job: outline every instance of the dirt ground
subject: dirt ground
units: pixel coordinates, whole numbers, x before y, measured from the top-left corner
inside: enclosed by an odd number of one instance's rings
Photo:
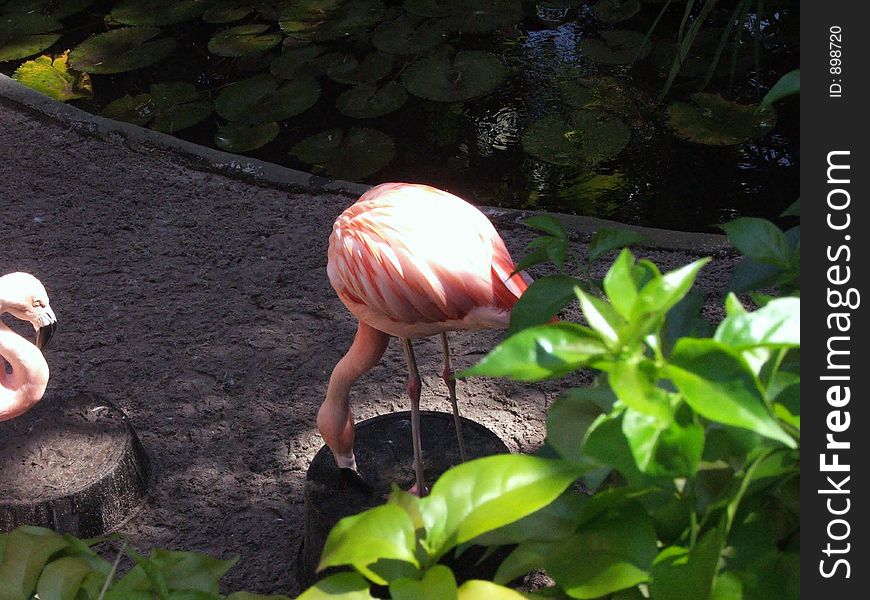
[[[225,579],[227,589],[296,594],[295,561],[304,521],[303,482],[309,463],[322,444],[314,421],[332,367],[348,348],[356,322],[335,296],[326,276],[326,244],[333,220],[354,198],[339,195],[296,193],[262,187],[185,167],[175,156],[93,138],[0,100],[0,274],[20,270],[35,274],[46,286],[60,326],[46,354],[52,372],[48,393],[79,388],[101,395],[127,412],[151,458],[156,473],[147,503],[122,529],[138,550],[159,546],[243,557]],[[533,451],[543,442],[546,410],[563,384],[555,382],[537,385],[479,379],[458,384],[462,413],[495,431],[513,451]],[[351,398],[358,420],[406,408],[405,365],[401,348],[394,340],[381,364],[357,383]],[[424,382],[423,409],[449,411],[440,373],[440,349],[435,339],[416,343]],[[456,368],[472,365],[504,335],[493,331],[453,334]],[[704,270],[699,282],[711,298],[721,293],[733,261],[725,255]],[[520,226],[502,224],[501,230],[515,259],[533,236]],[[682,252],[639,251],[667,269],[695,258]]]

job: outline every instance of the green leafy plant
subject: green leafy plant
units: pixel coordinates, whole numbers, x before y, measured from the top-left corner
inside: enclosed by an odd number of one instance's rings
[[[707,258],[666,273],[624,248],[604,277],[600,295],[565,273],[535,281],[526,294],[540,314],[552,314],[576,299],[586,323],[542,323],[529,311],[511,323],[514,333],[461,377],[485,375],[531,381],[560,377],[582,368],[598,372],[595,386],[567,390],[548,411],[546,444],[538,456],[504,455],[471,461],[448,470],[422,500],[395,489],[385,505],[340,521],[328,537],[319,568],[346,566],[354,571],[331,575],[307,591],[301,598],[370,597],[371,583],[387,587],[391,597],[462,598],[485,584],[493,598],[522,597],[506,586],[531,570],[543,569],[554,579],[555,587],[539,592],[542,597],[687,599],[797,597],[799,520],[798,491],[800,419],[799,396],[800,299],[793,296],[774,298],[750,312],[733,293],[725,300],[726,316],[710,335],[703,334],[690,291]],[[458,584],[450,569],[438,561],[450,553],[460,555],[472,544],[485,546],[516,545],[489,582],[474,580]],[[548,234],[533,244],[533,253],[564,265],[569,244],[562,228],[540,217],[531,224]],[[596,493],[587,496],[568,488],[576,477]]]
[[[237,561],[239,557],[223,560],[195,552],[184,552],[155,549],[146,557],[125,545],[113,564],[102,557],[92,548],[106,539],[83,540],[39,527],[21,526],[8,533],[0,533],[0,600],[286,600],[290,598],[280,595],[268,596],[238,591],[225,597],[219,593],[219,580]],[[123,552],[136,564],[123,575],[117,576],[117,566]]]

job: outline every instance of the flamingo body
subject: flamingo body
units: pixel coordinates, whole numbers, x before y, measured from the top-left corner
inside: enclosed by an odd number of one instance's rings
[[[507,327],[511,308],[529,284],[520,274],[512,276],[514,264],[502,240],[489,220],[475,207],[456,196],[429,186],[387,182],[372,188],[337,218],[329,242],[327,270],[331,284],[344,304],[358,319],[387,334],[406,339],[425,337],[448,331]]]
[[[41,350],[48,342],[56,325],[56,318],[48,303],[48,297],[42,284],[34,277],[25,273],[11,273],[0,278],[0,314],[7,313],[32,324],[37,332],[36,345],[22,337],[0,321],[0,357],[11,366],[11,372],[7,374],[6,363],[0,362],[0,421],[10,420],[26,412],[43,397],[49,377],[49,369]]]
[[[378,363],[387,346],[390,335],[402,338],[408,363],[417,493],[425,493],[422,472],[419,430],[420,380],[410,340],[440,334],[445,357],[443,376],[449,390],[463,460],[464,448],[446,337],[448,331],[507,327],[511,309],[530,283],[522,274],[513,274],[515,266],[504,243],[489,220],[477,208],[453,194],[422,184],[386,183],[371,188],[336,219],[329,241],[327,272],[332,285],[342,302],[359,321],[357,334],[347,354],[338,362],[330,378],[326,399],[318,412],[317,426],[343,472],[358,474],[353,449],[354,427],[348,399],[352,383]]]

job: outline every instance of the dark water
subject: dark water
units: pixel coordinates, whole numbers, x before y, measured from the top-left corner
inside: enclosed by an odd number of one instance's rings
[[[637,16],[611,27],[598,21],[584,2],[525,2],[523,22],[488,35],[462,35],[453,41],[455,47],[482,49],[498,54],[511,71],[507,79],[488,95],[460,104],[431,102],[411,95],[402,109],[380,118],[358,120],[342,116],[334,107],[334,100],[349,87],[321,77],[322,94],[315,107],[282,123],[278,139],[248,155],[298,169],[313,170],[290,154],[291,147],[302,139],[331,127],[371,126],[392,136],[397,147],[394,161],[364,181],[371,183],[395,180],[422,182],[445,188],[479,204],[551,210],[609,218],[628,223],[695,231],[715,231],[715,225],[741,215],[773,218],[798,197],[798,102],[795,96],[777,104],[778,119],[775,129],[759,140],[725,148],[682,141],[668,129],[666,107],[670,100],[683,100],[700,89],[698,78],[680,77],[663,104],[655,101],[664,84],[663,69],[648,58],[632,66],[595,66],[583,56],[577,43],[601,30],[616,28],[647,32],[662,5],[645,3]],[[592,171],[549,164],[524,153],[520,140],[529,122],[562,108],[557,83],[577,77],[607,77],[617,97],[642,108],[625,120],[631,127],[630,143],[616,158],[600,164]],[[212,34],[221,27],[196,20],[166,28],[180,44],[176,55],[151,67],[117,75],[93,75],[94,99],[73,103],[94,113],[122,94],[145,93],[150,82],[189,81],[214,97],[224,85],[266,70],[281,46],[263,55],[237,59],[212,56],[205,47]],[[770,8],[762,24],[757,48],[753,41],[754,28],[747,25],[735,75],[726,68],[705,89],[744,103],[756,103],[779,76],[799,65],[795,35],[798,20],[797,3],[785,3],[786,9]],[[114,3],[102,2],[66,22],[65,36],[47,53],[57,53],[106,28],[103,18]],[[174,135],[210,146],[221,119],[215,113],[204,122]],[[654,40],[674,38],[684,9],[677,2],[659,23]],[[337,49],[360,51],[369,46],[365,35],[328,43]],[[710,17],[710,28],[727,21],[736,4],[726,2]],[[755,49],[762,59],[760,74],[755,71]],[[16,65],[2,62],[2,71],[10,73]],[[732,58],[730,43],[722,63]]]

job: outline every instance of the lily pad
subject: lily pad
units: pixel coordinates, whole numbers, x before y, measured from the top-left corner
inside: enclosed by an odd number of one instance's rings
[[[17,68],[13,75],[13,79],[39,92],[56,100],[65,101],[92,96],[92,87],[90,78],[87,73],[78,73],[70,72],[68,65],[68,53],[64,53],[53,60],[50,56],[41,56],[33,60],[25,62]]]
[[[255,7],[251,5],[240,4],[239,0],[219,0],[210,6],[202,15],[203,22],[221,24],[235,22],[249,15],[255,11]]]
[[[295,77],[299,71],[310,66],[319,64],[323,58],[330,54],[327,47],[319,45],[308,45],[296,48],[285,49],[281,55],[272,60],[269,70],[275,76],[282,79],[291,79]],[[339,55],[336,55],[333,60],[336,62],[340,60]]]
[[[530,124],[522,138],[523,149],[529,154],[545,162],[559,165],[592,167],[619,154],[626,146],[630,138],[630,130],[621,120],[608,117],[595,111],[578,111],[569,122],[558,115],[548,115]]]
[[[103,116],[136,124],[142,126],[148,125],[155,130],[170,133],[181,130],[199,123],[213,112],[213,104],[190,83],[174,82],[151,84],[148,94],[122,96],[109,104],[102,111]]]
[[[40,10],[41,6],[33,7],[31,2],[24,0],[13,0],[0,6],[0,43],[25,36],[57,31],[62,27],[58,18]]]
[[[318,41],[327,41],[347,37],[358,34],[367,30],[381,21],[385,13],[385,8],[380,0],[354,0],[343,5],[338,9],[331,13],[329,20],[323,22],[313,33],[313,40]]]
[[[618,79],[607,77],[596,78],[574,78],[563,81],[558,85],[562,101],[568,106],[581,109],[592,109],[636,119],[648,112],[656,109],[652,100],[646,97],[635,88],[626,85]]]
[[[215,101],[215,109],[219,115],[230,121],[249,124],[260,124],[287,119],[303,112],[315,104],[320,94],[320,87],[317,81],[309,75],[300,75],[292,80],[283,82],[270,74],[261,74],[227,86],[218,95]]]
[[[280,125],[274,121],[260,124],[252,125],[237,123],[229,123],[219,128],[214,136],[215,145],[223,150],[236,153],[247,152],[260,148],[276,138],[280,130]]]
[[[744,105],[727,100],[716,94],[696,93],[691,95],[692,103],[674,102],[668,106],[669,123],[678,136],[686,140],[705,145],[736,145],[751,139],[760,138],[773,128],[776,122],[776,112],[770,107],[759,109],[754,105]]]
[[[339,83],[350,84],[359,84],[372,83],[386,77],[393,69],[393,59],[388,55],[377,52],[370,52],[360,61],[353,55],[345,55],[328,69],[327,74],[331,79]]]
[[[645,57],[650,51],[650,43],[643,44],[644,34],[638,32],[625,30],[614,30],[599,32],[601,39],[585,38],[579,43],[579,47],[585,57],[596,64],[607,65],[622,65],[632,63],[636,57],[639,59]]]
[[[439,45],[445,40],[448,30],[442,21],[426,20],[422,18],[405,14],[382,24],[376,29],[372,36],[372,43],[377,49],[390,54],[406,55],[422,53]]]
[[[466,50],[457,52],[452,57],[447,50],[417,60],[405,71],[403,82],[410,93],[429,100],[445,102],[457,102],[471,99],[486,94],[498,86],[506,76],[507,71],[497,56],[483,51]]]
[[[155,39],[163,30],[155,27],[125,27],[94,36],[84,41],[70,53],[70,65],[77,70],[98,74],[107,74],[125,72],[145,67],[164,59],[174,51],[176,46],[174,40],[165,38]]]
[[[395,146],[391,137],[380,131],[368,128],[352,128],[348,130],[334,129],[316,134],[296,144],[291,151],[298,159],[333,177],[349,180],[359,180],[376,173],[392,161],[395,154]]]
[[[443,23],[449,30],[464,33],[488,33],[523,21],[524,15],[521,2],[517,0],[451,0],[452,14],[443,18]]]
[[[34,35],[25,35],[7,40],[7,41],[0,39],[0,62],[23,59],[38,53],[53,45],[62,36],[59,34],[36,34]]]
[[[110,16],[113,20],[126,25],[145,26],[162,26],[176,24],[196,18],[203,14],[209,4],[209,0],[122,0],[113,9]]]
[[[390,82],[383,86],[379,87],[374,83],[369,83],[357,86],[341,94],[336,101],[336,108],[344,115],[353,118],[374,118],[388,114],[400,108],[407,101],[407,93],[401,85],[395,82]]]
[[[277,32],[267,32],[270,26],[266,24],[252,24],[232,27],[217,32],[208,43],[209,52],[218,56],[231,57],[239,57],[269,50],[281,42],[283,36]]]
[[[614,24],[628,19],[634,16],[639,12],[641,7],[639,0],[598,0],[593,7],[592,11],[596,18],[608,24]]]

